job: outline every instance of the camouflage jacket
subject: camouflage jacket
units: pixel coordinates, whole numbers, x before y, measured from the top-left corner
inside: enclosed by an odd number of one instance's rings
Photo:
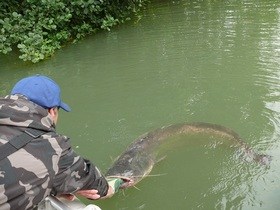
[[[15,95],[11,95],[4,98],[0,98],[0,147],[15,136],[20,134],[27,128],[33,128],[46,131],[41,137],[34,139],[22,148],[0,161],[0,210],[20,210],[31,209],[40,202],[47,196],[51,194],[56,195],[73,193],[81,189],[98,189],[100,196],[105,196],[108,189],[108,184],[105,178],[95,166],[87,160],[82,158],[74,152],[70,145],[69,139],[65,136],[60,135],[55,132],[55,127],[46,109],[39,106],[21,96]]]

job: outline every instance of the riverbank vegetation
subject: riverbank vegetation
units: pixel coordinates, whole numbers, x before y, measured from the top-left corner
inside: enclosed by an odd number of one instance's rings
[[[19,58],[25,61],[30,61],[34,63],[53,55],[55,51],[64,45],[69,42],[74,42],[86,36],[99,30],[110,30],[111,27],[129,20],[132,15],[137,15],[142,8],[146,6],[149,0],[75,0],[71,1],[65,0],[11,0],[0,2],[0,52],[6,54],[14,50],[18,50],[20,54]]]

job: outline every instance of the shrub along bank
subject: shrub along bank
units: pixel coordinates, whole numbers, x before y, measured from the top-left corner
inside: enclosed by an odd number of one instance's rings
[[[122,23],[130,18],[134,14],[138,14],[141,8],[147,5],[149,0],[63,0],[10,0],[8,1],[0,1],[0,52],[7,54],[13,50],[18,49],[20,53],[19,57],[25,61],[31,61],[35,63],[51,55],[64,44],[70,41],[74,42],[89,34],[101,29],[109,30],[113,26]]]

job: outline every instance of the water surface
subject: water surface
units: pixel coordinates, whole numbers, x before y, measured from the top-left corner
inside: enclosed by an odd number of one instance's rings
[[[199,121],[219,124],[235,129],[256,151],[274,156],[270,166],[266,168],[253,163],[248,163],[236,158],[236,152],[228,147],[216,147],[210,144],[199,143],[188,146],[178,143],[169,148],[167,157],[154,168],[152,175],[138,184],[138,189],[132,188],[120,193],[111,199],[95,202],[105,210],[143,209],[148,210],[161,209],[165,210],[176,209],[280,209],[279,195],[280,191],[279,137],[280,133],[279,75],[280,53],[280,2],[275,0],[245,1],[183,1],[156,1],[143,12],[142,18],[117,27],[108,32],[101,32],[77,43],[65,47],[48,60],[34,65],[24,64],[16,58],[17,54],[0,57],[0,94],[5,95],[17,80],[24,76],[39,73],[49,75],[61,85],[63,98],[73,108],[71,113],[60,112],[58,131],[71,137],[73,145],[77,152],[92,160],[104,171],[110,166],[114,158],[124,150],[127,145],[140,135],[158,127],[175,123]],[[212,140],[204,137],[206,142]]]

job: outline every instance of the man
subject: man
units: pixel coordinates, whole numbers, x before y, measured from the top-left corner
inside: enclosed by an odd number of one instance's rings
[[[78,194],[91,199],[96,199],[112,196],[116,189],[110,186],[105,178],[100,172],[98,168],[89,161],[81,157],[74,152],[67,137],[56,133],[55,128],[58,121],[59,110],[62,109],[69,112],[71,108],[60,99],[60,88],[54,81],[45,76],[36,75],[22,79],[15,85],[10,94],[4,98],[0,98],[0,210],[22,210],[31,209],[43,200],[49,195],[59,196],[62,195],[72,200],[74,194]]]

